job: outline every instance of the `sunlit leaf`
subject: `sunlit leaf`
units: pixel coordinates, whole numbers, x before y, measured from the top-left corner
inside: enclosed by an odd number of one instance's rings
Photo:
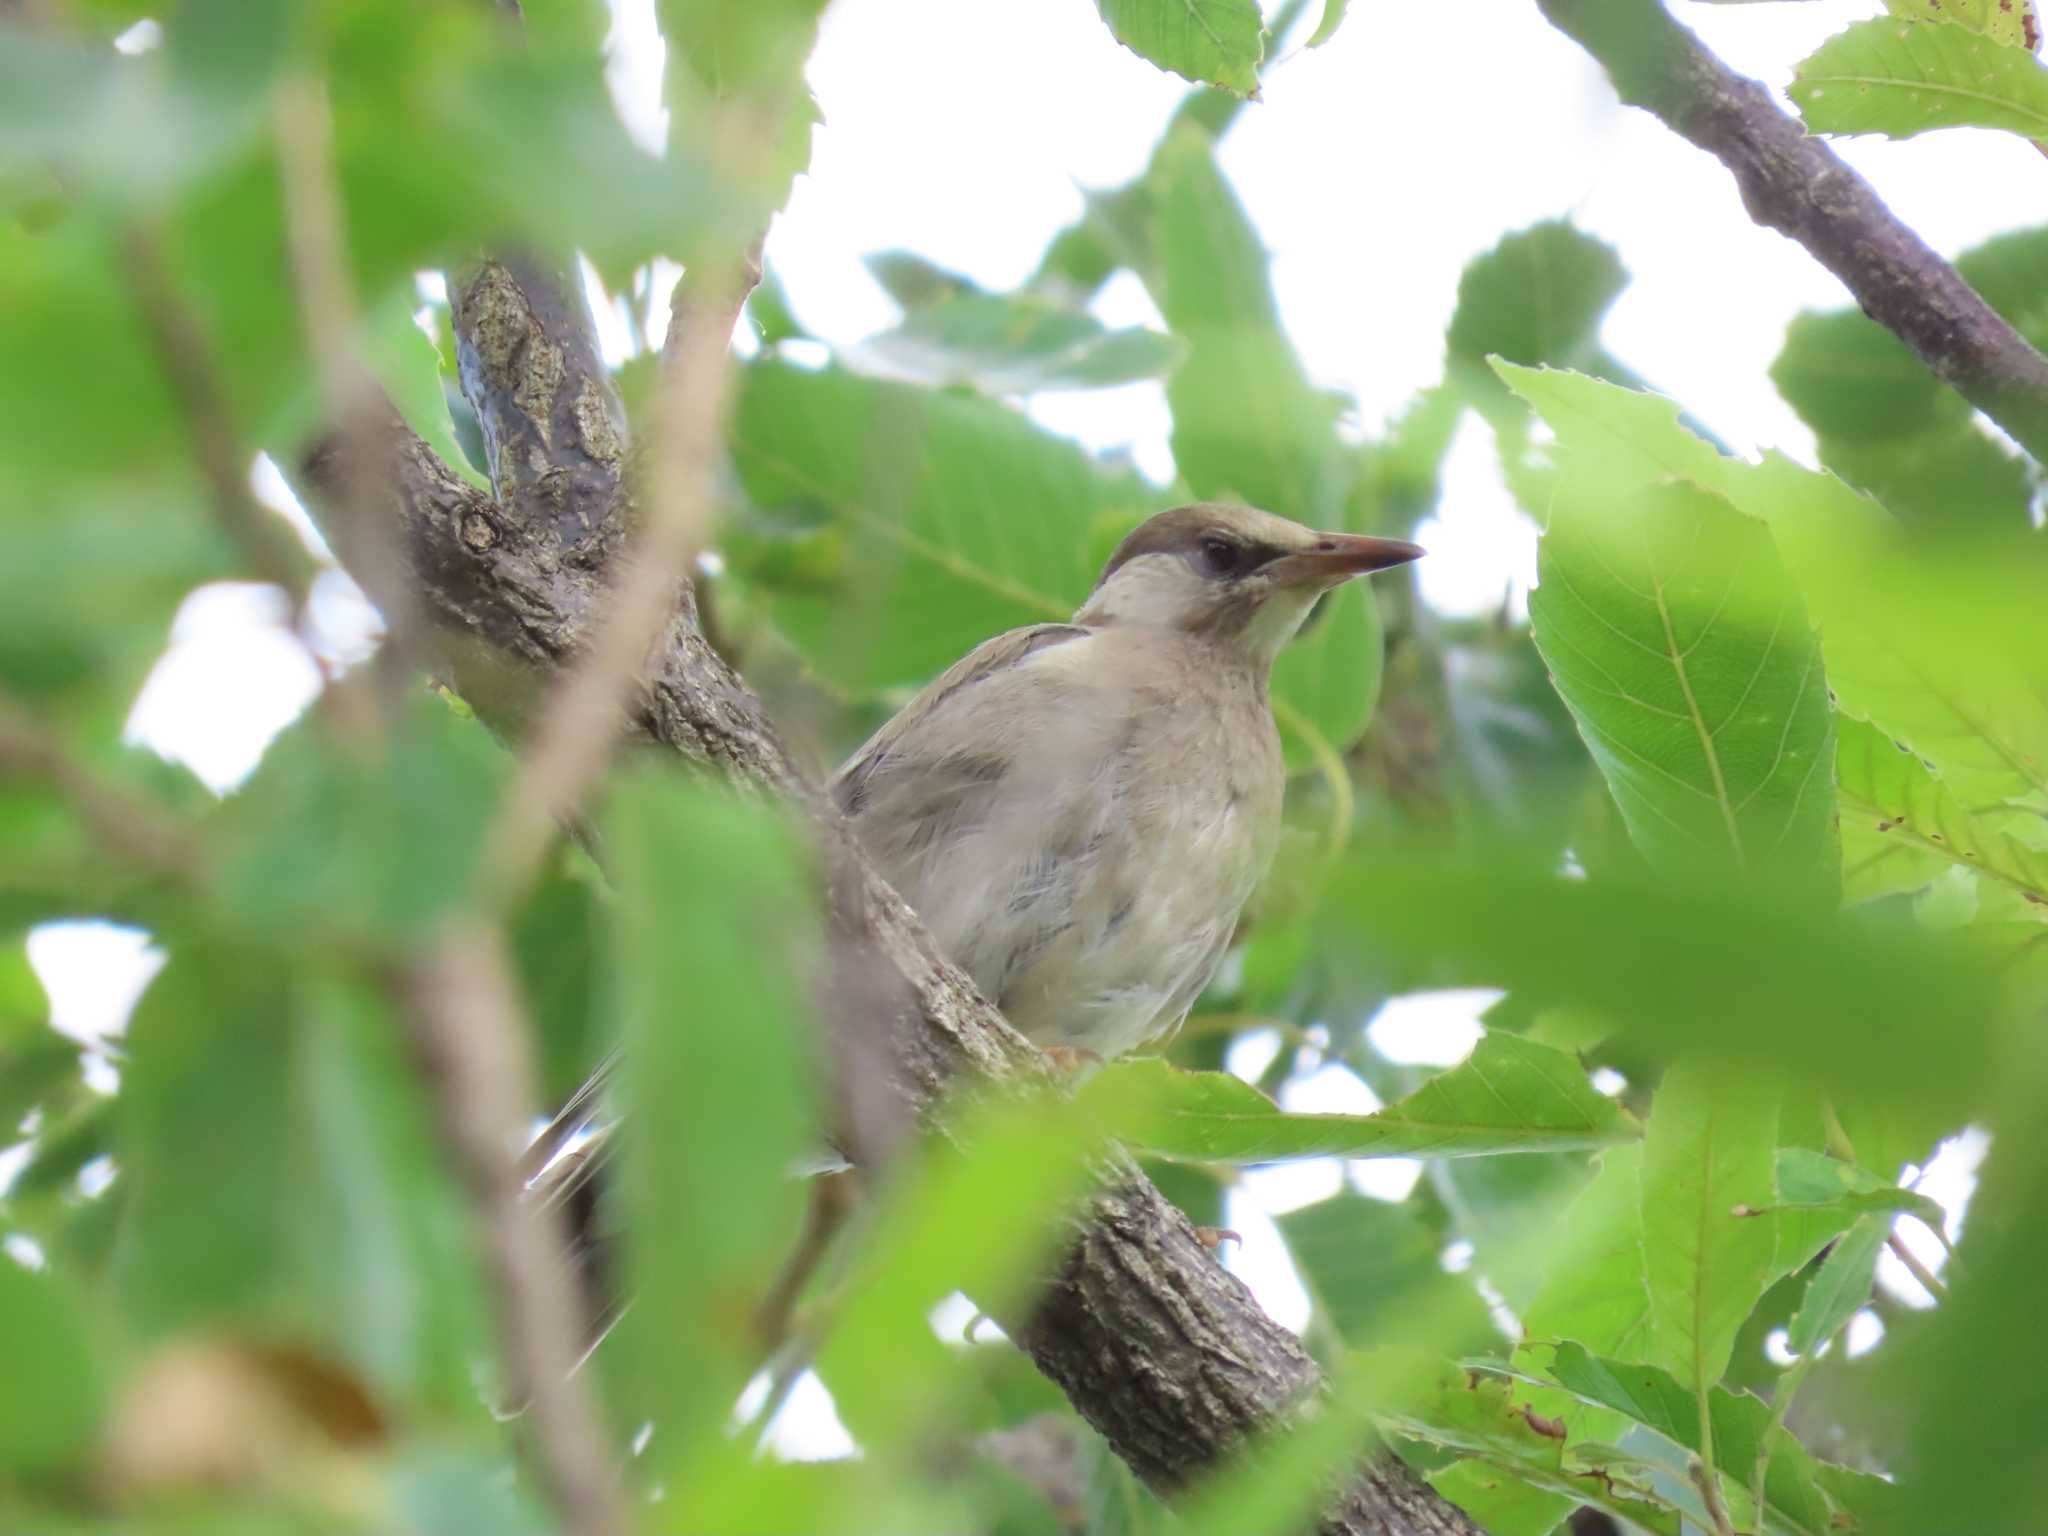
[[[1886,9],[1893,15],[1910,19],[1953,22],[1985,34],[1996,42],[2029,50],[2036,49],[2040,40],[2038,10],[2034,0],[1886,0]]]
[[[1631,462],[1627,422],[1600,408],[1626,396],[1612,389],[1594,395],[1579,376],[1503,368],[1503,375],[1557,431],[1558,472],[1539,556],[1540,583],[1530,600],[1532,632],[1640,848],[1663,866],[1724,865],[1816,887],[1832,883],[1833,816],[1826,789],[1832,722],[1817,640],[1766,531],[1707,488],[1640,475]]]
[[[1256,93],[1265,37],[1263,21],[1256,0],[1097,0],[1098,9],[1116,40],[1158,66],[1196,82],[1216,85],[1245,96]]]
[[[1542,392],[1548,408],[1601,435],[1607,447],[1595,467],[1615,494],[1672,479],[1695,482],[1767,525],[1821,635],[1828,685],[1843,713],[1870,721],[1935,765],[1958,794],[1989,801],[2048,791],[2048,703],[2028,677],[2048,653],[2038,609],[2023,596],[2042,557],[2016,530],[2005,539],[1959,547],[1914,538],[1879,507],[1827,474],[1806,470],[1773,453],[1755,465],[1721,455],[1680,425],[1673,402],[1572,374],[1514,372],[1517,388]],[[1909,608],[1925,614],[1924,621],[1902,626],[1896,616]]]
[[[1877,133],[1897,139],[1941,127],[1970,126],[2004,129],[2037,139],[2048,139],[2048,73],[2031,52],[1952,21],[1906,21],[1884,18],[1855,23],[1799,63],[1788,91],[1811,130],[1826,133]]]

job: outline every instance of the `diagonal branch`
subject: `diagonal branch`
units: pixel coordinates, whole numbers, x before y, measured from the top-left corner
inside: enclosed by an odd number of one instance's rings
[[[1140,1476],[1161,1493],[1176,1492],[1317,1399],[1321,1375],[1291,1333],[1265,1316],[1244,1286],[1198,1243],[1187,1220],[1129,1163],[1077,1218],[1075,1242],[1021,1339],[1037,1363]],[[963,1076],[1015,1079],[1044,1073],[1043,1059],[942,955],[921,921],[874,869],[823,794],[794,762],[751,690],[704,638],[686,587],[639,689],[631,712],[642,735],[757,790],[794,802],[809,817],[820,853],[835,949],[858,958],[858,974],[880,977],[884,1038],[837,1041],[843,1055],[881,1058],[880,1104],[844,1106],[841,1118],[857,1153],[930,1108]],[[467,636],[510,634],[525,661],[550,668],[576,652],[593,631],[603,559],[635,517],[624,494],[598,525],[558,517],[548,486],[586,466],[587,446],[570,433],[527,431],[517,415],[559,419],[562,405],[610,389],[601,373],[579,377],[570,360],[596,355],[564,331],[582,312],[556,294],[528,294],[523,278],[536,269],[489,262],[461,284],[455,323],[466,356],[485,352],[473,333],[486,314],[497,331],[488,348],[506,366],[463,370],[480,418],[533,451],[490,514],[493,540],[448,541],[433,512],[412,546],[471,552],[478,565],[426,598]],[[1326,1536],[1373,1532],[1474,1533],[1467,1519],[1397,1462],[1365,1472],[1324,1521]],[[500,611],[500,585],[521,604],[517,614]],[[535,606],[552,594],[561,601],[551,612]]]
[[[1797,241],[1845,284],[1865,311],[1904,341],[1937,377],[1992,419],[2042,463],[2048,464],[2048,361],[1983,300],[1953,268],[1890,211],[1865,179],[1774,103],[1763,85],[1734,73],[1666,12],[1660,0],[1536,0],[1545,17],[1605,65],[1623,102],[1647,109],[1677,133],[1722,161],[1734,177],[1752,219]]]

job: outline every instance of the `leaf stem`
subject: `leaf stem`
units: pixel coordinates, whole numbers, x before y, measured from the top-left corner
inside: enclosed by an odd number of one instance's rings
[[[1947,1286],[1911,1249],[1896,1232],[1887,1233],[1886,1245],[1908,1270],[1916,1281],[1937,1301],[1946,1300],[1948,1293]]]

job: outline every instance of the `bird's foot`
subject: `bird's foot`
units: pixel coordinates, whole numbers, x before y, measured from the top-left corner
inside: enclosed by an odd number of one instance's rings
[[[1041,1048],[1062,1076],[1070,1078],[1078,1075],[1083,1065],[1098,1068],[1104,1065],[1104,1058],[1092,1049],[1059,1045],[1046,1045]]]
[[[1243,1240],[1240,1234],[1234,1230],[1205,1226],[1196,1226],[1192,1229],[1198,1242],[1212,1253],[1216,1253],[1224,1241],[1231,1241],[1242,1245]]]

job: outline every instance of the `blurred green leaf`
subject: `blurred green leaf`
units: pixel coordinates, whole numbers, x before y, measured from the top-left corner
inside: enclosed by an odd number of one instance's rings
[[[1242,501],[1318,528],[1337,527],[1347,490],[1345,458],[1334,432],[1339,402],[1313,387],[1282,328],[1268,273],[1268,256],[1242,204],[1217,165],[1210,136],[1186,127],[1173,131],[1155,155],[1147,180],[1158,220],[1159,270],[1150,287],[1170,330],[1187,344],[1188,356],[1167,382],[1174,420],[1172,447],[1179,472],[1197,498]]]
[[[2048,650],[2038,606],[2027,597],[2045,563],[2034,542],[2015,533],[1971,541],[1921,541],[1832,476],[1805,470],[1773,453],[1754,466],[1719,454],[1680,425],[1671,401],[1575,375],[1517,372],[1517,388],[1541,393],[1550,409],[1601,431],[1609,449],[1591,467],[1615,496],[1672,478],[1699,484],[1767,525],[1821,636],[1828,682],[1843,713],[1872,722],[1931,762],[1957,793],[1986,802],[2048,792],[2048,703],[2029,679]],[[1901,612],[1915,612],[1919,622],[1899,624]]]
[[[1823,464],[1904,518],[1937,522],[2022,521],[2028,501],[2028,476],[2023,460],[2010,455],[1981,430],[1968,403],[1943,384],[1892,334],[1857,310],[1803,313],[1793,321],[1771,375],[1781,394],[1815,431]]]
[[[1494,248],[1471,260],[1460,276],[1456,305],[1446,333],[1448,359],[1456,383],[1482,407],[1501,399],[1501,384],[1487,362],[1494,356],[1517,365],[1542,365],[1598,371],[1600,327],[1610,307],[1628,283],[1628,274],[1612,247],[1577,229],[1568,219],[1548,220],[1504,236]]]
[[[792,179],[809,165],[811,130],[820,117],[802,73],[826,0],[658,0],[657,11],[672,63],[664,73],[664,94],[671,111],[671,155],[697,154],[715,157],[718,172],[744,190],[755,204],[753,221],[734,226],[743,239],[759,235],[757,224],[786,201]]]
[[[811,887],[791,831],[773,813],[672,774],[640,773],[618,787],[609,810],[606,833],[619,894],[616,956],[630,1057],[624,1197],[633,1298],[611,1349],[639,1418],[658,1426],[651,1455],[672,1474],[717,1438],[758,1359],[751,1314],[795,1233],[805,1186],[793,1173],[814,1126],[803,983],[820,959]]]
[[[437,697],[415,698],[384,761],[337,753],[311,724],[286,732],[271,746],[260,770],[226,810],[219,898],[226,913],[248,931],[281,935],[371,938],[410,946],[431,936],[437,918],[466,893],[508,762],[503,751],[474,720],[463,718]]]
[[[1788,1206],[1836,1207],[1847,1213],[1903,1213],[1913,1215],[1939,1237],[1944,1231],[1947,1216],[1941,1205],[1922,1192],[1893,1186],[1887,1179],[1829,1155],[1803,1147],[1786,1146],[1779,1150],[1775,1166],[1779,1198]]]
[[[2030,1530],[2048,1495],[2048,1465],[2039,1454],[2040,1426],[2048,1416],[2048,1352],[2038,1327],[2039,1277],[2048,1258],[2048,1146],[2037,1109],[2043,1082],[2040,1053],[2030,1045],[2016,1060],[1991,1124],[1992,1140],[1952,1269],[1949,1295],[1920,1329],[1887,1346],[1871,1389],[1877,1402],[1899,1404],[1894,1429],[1904,1435],[1895,1457],[1897,1515],[1876,1528],[1889,1534],[1952,1528],[1979,1536],[2018,1536]]]
[[[1089,1432],[1084,1440],[1083,1457],[1085,1476],[1083,1513],[1086,1536],[1173,1536],[1179,1528],[1172,1512],[1145,1488],[1097,1434]]]
[[[1807,1355],[1829,1339],[1869,1301],[1878,1257],[1891,1224],[1889,1215],[1867,1215],[1859,1219],[1828,1253],[1808,1286],[1803,1300],[1789,1325],[1787,1347],[1796,1354]]]
[[[1854,23],[1799,63],[1788,92],[1811,130],[1823,133],[1876,133],[1897,139],[1941,127],[1972,126],[2003,129],[2037,139],[2048,139],[2048,73],[2031,52],[1952,21],[1903,22],[1892,17]]]
[[[1121,384],[1166,374],[1176,365],[1182,351],[1172,336],[1139,328],[1111,331],[1086,313],[1025,296],[965,294],[913,308],[898,326],[862,341],[844,355],[848,364],[862,372],[936,386],[967,385],[996,396],[1025,394],[1044,389],[1086,389]]]
[[[1636,478],[1631,421],[1611,406],[1635,398],[1578,376],[1502,368],[1502,375],[1556,430],[1558,468],[1530,611],[1534,636],[1640,848],[1666,868],[1708,862],[1810,888],[1833,884],[1833,809],[1826,793],[1832,720],[1817,640],[1766,530],[1699,485]]]
[[[1308,48],[1318,47],[1330,39],[1342,23],[1349,0],[1323,0],[1322,13],[1316,28],[1303,45]]]
[[[1098,11],[1118,41],[1154,64],[1197,83],[1214,85],[1246,96],[1257,95],[1258,68],[1264,53],[1265,29],[1256,0],[1097,0]]]
[[[1511,1357],[1522,1368],[1538,1371],[1549,1358],[1545,1348],[1570,1339],[1597,1353],[1637,1359],[1647,1348],[1650,1314],[1644,1275],[1640,1145],[1611,1148],[1601,1155],[1596,1175],[1565,1213],[1551,1247],[1542,1288],[1523,1314],[1523,1340]],[[1605,1439],[1619,1431],[1613,1416],[1593,1414],[1561,1393],[1539,1389],[1522,1395],[1546,1416],[1563,1418],[1574,1438]]]
[[[1549,1536],[1579,1504],[1578,1497],[1536,1487],[1477,1459],[1467,1459],[1430,1473],[1428,1480],[1437,1492],[1465,1511],[1488,1536]]]
[[[1758,1465],[1764,1465],[1765,1530],[1827,1536],[1840,1529],[1833,1509],[1819,1489],[1817,1465],[1787,1430],[1773,1426],[1771,1405],[1749,1395],[1715,1389],[1707,1396],[1713,1465],[1725,1476],[1730,1505],[1747,1509]],[[1574,1343],[1556,1348],[1550,1365],[1553,1378],[1581,1399],[1616,1411],[1688,1451],[1702,1453],[1702,1422],[1699,1398],[1664,1369],[1597,1357]]]
[[[1486,1376],[1476,1376],[1447,1364],[1434,1371],[1428,1391],[1381,1418],[1388,1428],[1462,1453],[1544,1491],[1563,1494],[1659,1536],[1679,1536],[1680,1521],[1647,1482],[1634,1482],[1618,1467],[1583,1464],[1564,1442],[1531,1424],[1525,1408],[1515,1402],[1507,1384]]]
[[[1574,1057],[1509,1035],[1487,1034],[1466,1061],[1434,1078],[1407,1098],[1372,1115],[1292,1114],[1282,1111],[1254,1087],[1226,1073],[1181,1071],[1154,1057],[1112,1063],[1089,1082],[1083,1097],[1099,1100],[1108,1115],[1125,1102],[1141,1107],[1120,1124],[1119,1134],[1134,1146],[1156,1155],[1199,1161],[1247,1163],[1311,1156],[1478,1155],[1600,1146],[1634,1139],[1641,1131],[1621,1107],[1592,1088]]]
[[[906,314],[956,298],[991,297],[969,279],[907,250],[886,250],[865,255],[861,261],[875,280]]]
[[[1645,1141],[1641,1180],[1644,1277],[1649,1313],[1642,1358],[1670,1369],[1687,1388],[1702,1389],[1718,1381],[1726,1368],[1736,1333],[1770,1282],[1777,1237],[1769,1225],[1738,1214],[1737,1207],[1764,1209],[1775,1200],[1776,1097],[1750,1081],[1688,1063],[1672,1068],[1658,1090]]]
[[[2027,845],[2007,827],[2044,831],[2040,816],[1995,804],[1983,807],[1981,815],[1961,801],[1912,754],[1866,723],[1847,719],[1839,726],[1836,756],[1839,799],[1844,822],[1858,821],[1886,839],[1907,845],[1911,850],[1965,866],[2010,887],[2029,902],[2048,907],[2048,853]]]
[[[128,1316],[145,1339],[218,1327],[251,1339],[332,1350],[398,1404],[442,1416],[479,1416],[472,1370],[486,1333],[480,1281],[455,1192],[447,1183],[414,1078],[382,997],[356,984],[315,971],[292,979],[273,956],[187,944],[174,954],[139,1006],[131,1030],[115,1152],[129,1194],[116,1274]]]
[[[1997,235],[1955,258],[1955,266],[1976,291],[2038,348],[2048,346],[2048,279],[2044,279],[2044,257],[2048,257],[2048,227],[2036,227]]]
[[[11,1257],[0,1254],[0,1354],[8,1363],[0,1375],[0,1474],[45,1474],[82,1461],[92,1444],[104,1408],[105,1387],[76,1298],[61,1285],[59,1277],[26,1271]]]
[[[1001,630],[1069,616],[1094,581],[1086,544],[1097,521],[1138,518],[1165,505],[1159,494],[1133,475],[1108,475],[1078,448],[1035,427],[1016,411],[995,402],[863,379],[838,369],[812,373],[771,358],[746,368],[731,428],[734,459],[750,497],[760,508],[823,512],[826,520],[788,535],[797,544],[844,539],[853,580],[829,591],[759,589],[775,621],[826,676],[844,686],[865,689],[920,683]]]
[[[991,1100],[959,1111],[948,1138],[931,1137],[913,1166],[898,1171],[883,1207],[877,1212],[817,1360],[844,1418],[870,1454],[888,1465],[916,1452],[940,1414],[967,1386],[958,1353],[939,1341],[928,1320],[933,1306],[957,1289],[996,1319],[1016,1319],[1065,1230],[1064,1219],[1094,1178],[1091,1159],[1103,1147],[1107,1127],[1089,1100]]]
[[[1391,1343],[1413,1308],[1430,1307],[1432,1316],[1456,1315],[1445,1348],[1461,1355],[1500,1342],[1483,1300],[1468,1279],[1443,1269],[1444,1235],[1426,1226],[1409,1207],[1345,1192],[1275,1218],[1308,1291],[1349,1346]]]

